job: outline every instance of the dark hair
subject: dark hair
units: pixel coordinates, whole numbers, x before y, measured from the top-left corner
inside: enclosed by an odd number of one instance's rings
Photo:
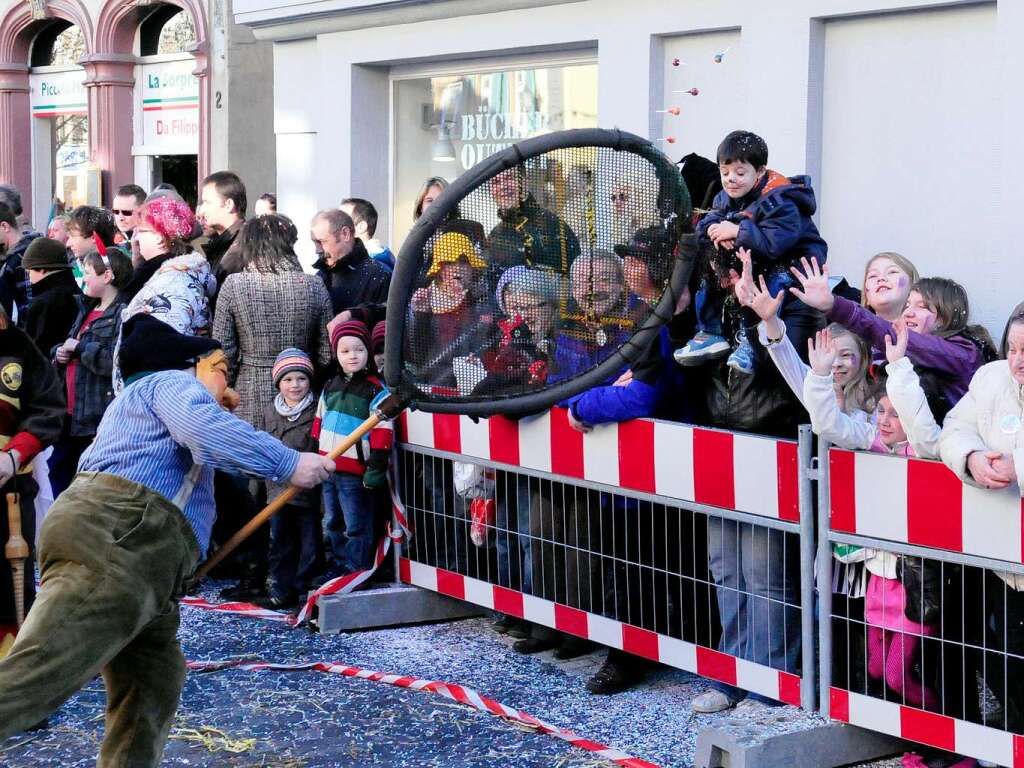
[[[352,218],[346,213],[338,209],[326,209],[317,213],[314,217],[313,221],[324,220],[328,222],[329,226],[329,230],[332,235],[337,235],[343,228],[347,228],[354,232],[355,225]]]
[[[1020,302],[1012,311],[1006,323],[1002,337],[999,351],[1002,358],[1006,358],[1008,354],[1009,337],[1009,333],[1012,327],[1016,325],[1024,325],[1024,302]]]
[[[243,268],[262,273],[278,273],[284,271],[301,271],[301,266],[293,249],[298,237],[297,229],[291,219],[281,214],[268,214],[246,220],[240,231],[237,243]]]
[[[95,234],[107,246],[114,245],[118,230],[110,211],[100,207],[82,205],[73,209],[69,215],[68,228],[73,227],[81,237],[91,238]]]
[[[272,212],[277,213],[277,199],[275,194],[267,192],[261,195],[258,200],[269,202]]]
[[[178,191],[176,187],[172,184],[167,182],[162,182],[152,189],[151,194],[157,192],[171,192],[177,195]]]
[[[0,184],[0,202],[8,206],[16,217],[21,216],[23,212],[21,196],[17,188],[11,185],[4,184]]]
[[[6,223],[13,228],[17,227],[17,217],[12,208],[4,202],[0,202],[0,223]]]
[[[728,134],[718,147],[717,154],[717,161],[719,165],[735,162],[747,162],[756,169],[766,167],[768,160],[768,148],[766,142],[760,137],[752,132],[738,130]]]
[[[367,235],[372,238],[375,234],[378,218],[378,214],[376,209],[370,201],[360,198],[346,198],[341,201],[339,207],[348,205],[352,206],[351,218],[355,224],[364,223],[366,227]]]
[[[932,334],[945,339],[955,335],[963,336],[977,346],[985,362],[990,362],[999,356],[994,342],[986,329],[982,325],[969,325],[969,302],[966,290],[959,283],[946,278],[933,277],[920,279],[912,285],[911,290],[917,292],[936,314],[936,323]]]
[[[130,282],[133,272],[133,266],[130,258],[118,248],[111,248],[104,257],[97,251],[90,251],[81,258],[82,264],[90,266],[97,275],[103,274],[109,269],[113,274],[112,285],[120,289]]]
[[[143,188],[135,184],[126,184],[118,188],[114,196],[134,197],[137,206],[140,206],[145,200],[147,195]]]
[[[204,178],[200,185],[200,190],[209,184],[213,184],[218,195],[233,202],[236,214],[241,218],[245,218],[247,206],[246,188],[238,175],[231,171],[217,171]]]

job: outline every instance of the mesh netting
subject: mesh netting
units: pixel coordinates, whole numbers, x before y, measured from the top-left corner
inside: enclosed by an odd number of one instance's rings
[[[402,378],[428,399],[470,403],[519,397],[592,372],[616,353],[651,319],[671,283],[680,226],[689,213],[689,202],[676,168],[653,149],[645,155],[604,147],[588,146],[554,149],[493,172],[449,210],[411,255],[405,248],[399,260],[418,259],[418,267],[405,309]]]

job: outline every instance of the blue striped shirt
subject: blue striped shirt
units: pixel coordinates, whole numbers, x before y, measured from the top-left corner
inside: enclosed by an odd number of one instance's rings
[[[298,465],[299,453],[222,409],[202,384],[190,373],[183,371],[165,371],[146,376],[128,385],[105,412],[93,444],[83,453],[78,467],[79,471],[110,473],[131,480],[163,495],[180,509],[193,529],[203,558],[206,553],[216,512],[213,491],[214,469],[235,473],[245,473],[281,482],[291,477]]]

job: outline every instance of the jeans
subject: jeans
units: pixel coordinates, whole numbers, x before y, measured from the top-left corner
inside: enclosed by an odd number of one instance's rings
[[[39,543],[41,582],[39,594],[7,657],[0,664],[0,740],[39,722],[101,671],[107,693],[106,727],[98,764],[102,766],[158,766],[186,677],[185,661],[177,637],[180,598],[197,563],[199,548],[191,528],[178,509],[157,493],[122,478],[100,473],[80,473],[51,509],[43,525]]]
[[[697,320],[697,330],[719,336],[724,336],[722,317],[725,298],[728,294],[709,285],[708,278],[703,278],[696,294],[695,305]],[[775,296],[780,290],[785,292],[782,305],[780,309],[780,316],[784,313],[787,304],[796,299],[786,289],[796,284],[795,278],[785,269],[775,266],[763,274],[770,294]]]
[[[309,508],[287,505],[271,518],[270,533],[270,547],[268,563],[269,579],[269,591],[272,597],[283,598],[306,592],[320,569],[323,557],[323,539],[320,510],[316,508]]]
[[[801,649],[801,621],[799,604],[799,545],[795,535],[751,524],[722,519],[708,521],[709,566],[715,583],[722,629],[718,650],[733,656],[792,673],[797,672]],[[743,699],[747,693],[730,685],[715,682],[713,686],[735,700]]]
[[[517,474],[513,480],[511,475],[499,472],[497,476],[496,533],[496,545],[498,565],[498,585],[532,595],[532,549],[530,535],[530,477]]]
[[[324,513],[324,528],[329,547],[329,570],[345,574],[368,569],[372,566],[374,542],[373,529],[375,507],[372,491],[363,487],[363,477],[345,472],[336,472],[323,483]]]

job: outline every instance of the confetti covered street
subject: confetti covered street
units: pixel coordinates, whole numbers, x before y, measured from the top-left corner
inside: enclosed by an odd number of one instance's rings
[[[696,716],[688,709],[691,699],[708,688],[702,679],[664,667],[650,674],[648,684],[612,697],[590,695],[582,685],[604,660],[602,650],[569,662],[555,661],[550,652],[526,657],[511,651],[511,639],[491,631],[489,618],[330,636],[247,617],[218,614],[183,606],[180,638],[189,661],[260,660],[287,663],[326,661],[458,684],[590,740],[659,766],[691,767],[699,729],[719,724],[760,733],[780,733],[820,723],[820,719],[791,707],[772,708],[757,704],[715,715]],[[344,766],[555,766],[559,768],[613,765],[595,754],[528,727],[485,714],[432,693],[401,689],[387,684],[312,671],[277,672],[227,669],[190,673],[162,765],[171,766],[277,766],[281,768]],[[0,765],[21,768],[83,768],[94,765],[103,727],[104,691],[99,678],[64,705],[45,730],[22,734],[0,743]],[[202,593],[213,600],[218,586],[211,582]]]

